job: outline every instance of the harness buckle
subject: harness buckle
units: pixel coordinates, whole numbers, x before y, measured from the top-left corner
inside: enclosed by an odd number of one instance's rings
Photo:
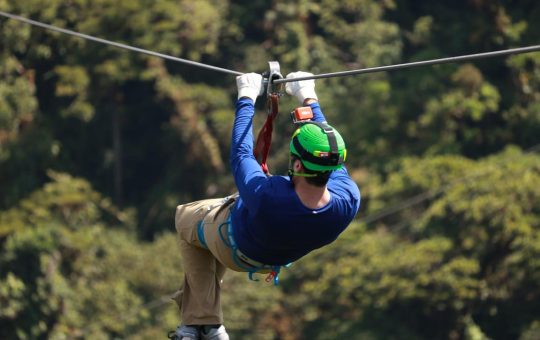
[[[273,271],[269,273],[265,279],[265,282],[269,283],[270,282],[276,277],[276,273]]]

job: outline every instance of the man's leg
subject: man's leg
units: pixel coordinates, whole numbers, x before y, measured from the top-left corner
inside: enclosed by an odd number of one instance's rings
[[[173,294],[172,298],[176,303],[180,311],[181,311],[182,307],[183,289],[183,285]],[[216,261],[217,270],[216,271],[216,275],[220,281],[221,284],[225,273],[227,269],[228,268],[224,266],[218,261]]]
[[[181,239],[181,253],[183,258],[184,270],[184,282],[181,306],[182,322],[187,325],[223,324],[223,318],[220,301],[220,290],[221,280],[225,270],[223,270],[221,265],[217,266],[217,262],[209,251],[189,244],[185,241]]]
[[[219,202],[221,199],[211,199],[178,206],[175,220],[180,239],[180,246],[185,275],[183,288],[174,297],[181,310],[183,325],[208,325],[223,324],[223,319],[220,300],[220,290],[221,280],[225,272],[226,268],[215,259],[211,252],[201,246],[197,238],[197,224],[207,213],[206,207]]]

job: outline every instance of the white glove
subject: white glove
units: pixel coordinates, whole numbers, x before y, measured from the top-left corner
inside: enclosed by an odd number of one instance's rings
[[[291,95],[296,96],[299,101],[303,106],[304,101],[309,98],[319,100],[315,91],[315,83],[313,79],[309,79],[311,80],[306,80],[287,82],[285,88],[286,86],[286,92]],[[289,73],[286,77],[286,79],[292,79],[296,78],[313,76],[313,74],[306,72],[299,71],[297,72]]]
[[[263,89],[262,82],[263,84],[263,79],[261,75],[256,73],[247,73],[236,77],[236,80],[238,92],[238,99],[244,97],[248,97],[252,99],[255,104],[255,102],[257,97],[263,93]]]

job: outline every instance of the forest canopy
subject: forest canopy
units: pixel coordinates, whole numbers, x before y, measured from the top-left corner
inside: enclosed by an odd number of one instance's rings
[[[303,258],[281,273],[279,287],[248,281],[245,275],[228,272],[223,285],[225,322],[232,339],[538,339],[540,325],[540,52],[389,72],[316,80],[316,89],[327,119],[344,137],[348,150],[347,169],[362,190],[362,207],[356,219],[334,244]],[[0,17],[0,339],[160,339],[179,323],[179,315],[170,296],[182,282],[182,266],[174,228],[174,208],[179,204],[205,198],[225,196],[235,191],[227,156],[237,88],[233,76],[127,51]],[[300,1],[136,0],[60,1],[0,0],[0,10],[101,38],[241,72],[265,72],[271,59],[280,62],[282,74],[302,70],[317,74],[536,45],[540,40],[540,3],[528,0],[469,0],[460,2],[395,0]],[[293,128],[288,115],[297,103],[287,95],[281,98],[269,163],[273,174],[285,174],[288,158],[287,147]],[[263,99],[258,102],[255,128],[259,129],[266,115]]]

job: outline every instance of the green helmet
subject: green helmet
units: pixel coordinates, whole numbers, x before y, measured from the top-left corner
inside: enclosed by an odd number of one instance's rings
[[[290,152],[301,160],[306,169],[314,171],[328,171],[341,169],[346,158],[346,151],[345,142],[337,130],[326,124],[318,122],[307,122],[295,131],[290,142]]]

